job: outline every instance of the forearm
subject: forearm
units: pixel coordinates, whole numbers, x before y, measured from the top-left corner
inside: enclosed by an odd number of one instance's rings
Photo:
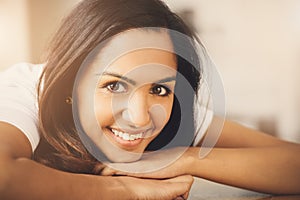
[[[67,200],[71,199],[75,200],[88,199],[126,199],[126,192],[121,183],[116,179],[112,177],[90,176],[92,175],[72,174],[52,169],[41,165],[29,159],[22,158],[22,159],[11,160],[6,162],[6,181],[5,181],[0,194],[1,199],[25,199],[23,200],[55,199]]]
[[[226,184],[262,192],[278,194],[291,194],[300,193],[300,162],[299,158],[300,150],[299,146],[295,145],[291,145],[283,148],[279,146],[278,147],[244,148],[214,148],[208,156],[202,159],[199,159],[199,148],[195,147],[190,149],[193,160],[193,168],[190,169],[193,175],[214,181]]]

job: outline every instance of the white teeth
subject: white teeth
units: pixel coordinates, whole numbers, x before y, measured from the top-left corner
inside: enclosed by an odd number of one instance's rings
[[[129,137],[129,141],[130,139],[131,141],[136,139],[136,136],[132,135],[130,135]]]
[[[123,133],[125,132],[118,131],[114,129],[111,129],[113,133],[117,136],[122,138],[122,139],[127,141],[131,141],[142,138],[143,133],[135,134]]]
[[[124,140],[129,140],[129,134],[125,133],[124,133],[122,137]]]

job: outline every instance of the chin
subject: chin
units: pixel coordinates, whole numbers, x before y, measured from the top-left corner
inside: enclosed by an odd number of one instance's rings
[[[109,152],[111,153],[106,154],[106,156],[111,162],[118,163],[126,163],[138,161],[142,157],[143,153],[144,152],[140,153],[129,152],[124,150],[125,151],[119,152],[114,152],[116,153]]]

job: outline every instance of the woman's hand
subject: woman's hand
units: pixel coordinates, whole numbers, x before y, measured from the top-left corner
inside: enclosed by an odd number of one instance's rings
[[[181,176],[174,178],[162,180],[148,179],[143,179],[125,176],[120,177],[116,177],[125,187],[127,194],[129,194],[129,199],[148,200],[159,200],[188,199],[189,192],[193,182],[193,177],[187,175],[185,176]]]
[[[192,148],[182,147],[178,147],[176,148],[154,152],[149,153],[143,156],[140,161],[129,163],[111,163],[107,164],[105,168],[102,170],[101,175],[107,175],[105,176],[114,175],[124,175],[137,177],[148,178],[159,178],[157,179],[165,178],[169,178],[176,177],[182,175],[188,175],[186,174],[192,175],[191,170],[193,159],[193,154],[196,155]]]

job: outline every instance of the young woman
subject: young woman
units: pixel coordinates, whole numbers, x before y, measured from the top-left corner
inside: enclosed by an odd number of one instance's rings
[[[12,82],[5,82],[10,94],[9,98],[3,97],[3,104],[15,100],[2,110],[1,120],[13,124],[1,123],[1,163],[5,163],[2,167],[0,194],[5,198],[38,198],[80,199],[89,195],[91,200],[101,197],[114,199],[135,198],[172,199],[180,196],[186,199],[192,180],[187,174],[205,178],[227,184],[264,192],[292,194],[299,193],[300,177],[300,159],[296,156],[300,149],[299,145],[282,141],[254,130],[250,130],[234,123],[226,121],[215,147],[207,157],[199,159],[199,147],[189,147],[193,143],[201,146],[209,134],[200,141],[195,141],[194,133],[202,135],[207,129],[207,122],[212,121],[210,128],[214,128],[217,117],[211,120],[207,114],[200,132],[194,122],[200,123],[194,111],[198,93],[204,61],[198,57],[194,41],[196,38],[180,19],[158,0],[109,0],[83,0],[65,20],[54,39],[45,65],[35,66],[18,66],[14,69],[22,70],[22,76],[28,75],[28,82],[20,82],[15,76]],[[109,177],[85,175],[84,174],[99,174],[108,175],[116,174],[159,179],[171,178],[163,181],[123,177]],[[36,84],[39,79],[38,96],[39,116],[35,106]],[[162,150],[157,153],[152,153],[142,156],[144,151]],[[3,79],[11,79],[9,71],[2,75]],[[103,165],[109,161],[127,163]],[[34,149],[34,161],[29,159],[32,153]],[[52,168],[42,166],[36,162],[42,163]],[[42,181],[47,181],[47,185],[41,184]],[[55,168],[66,172],[50,169]]]
[[[162,131],[171,115],[173,104],[173,94],[178,61],[173,53],[167,52],[173,49],[172,39],[167,32],[159,28],[148,28],[144,30],[130,31],[130,29],[148,27],[160,27],[171,28],[184,33],[188,30],[179,18],[168,10],[166,6],[159,1],[125,1],[87,0],[81,2],[67,18],[54,38],[46,64],[40,65],[19,64],[1,75],[1,90],[5,95],[1,97],[1,161],[1,189],[0,194],[2,199],[71,199],[81,199],[85,198],[94,199],[164,199],[187,198],[193,179],[189,176],[184,176],[163,180],[149,180],[126,177],[107,177],[84,175],[90,173],[99,173],[101,167],[100,162],[89,153],[89,146],[94,144],[111,160],[120,159],[113,154],[110,149],[100,142],[106,138],[101,136],[112,136],[112,128],[117,130],[118,124],[113,121],[114,114],[110,109],[109,99],[112,92],[126,86],[115,79],[127,72],[133,71],[132,67],[153,64],[146,69],[151,69],[152,75],[147,74],[147,81],[130,76],[125,80],[140,85],[135,89],[137,96],[133,95],[132,99],[139,98],[151,97],[148,103],[154,106],[147,123],[147,137],[142,133],[142,128],[146,128],[142,121],[135,123],[129,120],[133,115],[134,108],[122,112],[123,125],[127,125],[127,132],[135,131],[135,139],[124,144],[127,148],[129,143],[140,143],[130,149],[133,153],[141,154],[151,141]],[[156,48],[138,49],[116,60],[115,66],[109,66],[105,71],[106,59],[122,45],[118,40],[117,34],[129,36],[120,40],[129,43],[127,39],[132,37],[148,38],[148,42],[156,41]],[[84,144],[80,135],[80,128],[76,127],[74,114],[77,110],[71,110],[75,105],[78,109],[80,124],[88,137],[93,143]],[[90,111],[88,105],[90,95],[94,95],[95,90],[95,110]],[[78,174],[62,172],[41,165],[30,159],[33,151],[35,160],[51,167]],[[93,132],[98,123],[104,132]],[[192,76],[196,88],[199,75]],[[93,112],[97,113],[97,124],[93,123]],[[36,98],[39,90],[38,99],[39,116],[37,115]],[[163,118],[159,115],[161,111],[166,112]],[[98,85],[90,87],[95,79]],[[167,50],[157,49],[157,45]],[[187,75],[191,72],[183,69]],[[69,98],[78,94],[78,98]],[[149,109],[141,105],[142,110]],[[78,82],[74,83],[77,75]],[[95,52],[96,58],[91,55]],[[100,52],[94,51],[99,48]],[[90,55],[93,59],[89,61]]]

